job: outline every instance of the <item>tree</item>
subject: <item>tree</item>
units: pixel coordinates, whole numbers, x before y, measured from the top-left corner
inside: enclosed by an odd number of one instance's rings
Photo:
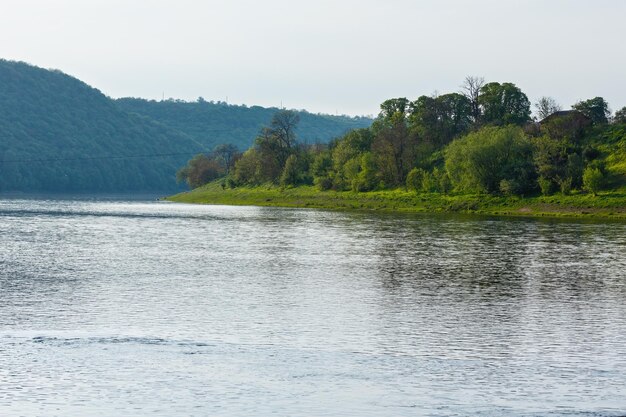
[[[472,118],[471,113],[471,102],[464,96],[458,93],[452,93],[434,97],[422,96],[410,104],[411,113],[409,117],[410,129],[414,132],[423,140],[438,146],[444,145],[460,134],[465,133],[470,126]]]
[[[407,175],[406,183],[406,187],[408,190],[417,192],[421,190],[422,180],[425,174],[424,170],[420,168],[413,168]]]
[[[289,156],[295,152],[296,138],[295,130],[299,120],[298,114],[292,111],[282,110],[274,114],[269,127],[262,128],[260,133],[255,142],[261,164],[261,176],[264,180],[277,182],[279,180]]]
[[[332,169],[334,173],[333,180],[333,188],[341,190],[351,187],[352,175],[350,161],[356,158],[360,158],[360,155],[371,150],[373,135],[371,129],[359,129],[349,132],[333,145],[331,145],[332,165]]]
[[[530,120],[530,103],[526,95],[513,83],[502,83],[492,82],[484,85],[481,89],[478,101],[482,110],[483,121],[490,124],[499,125],[514,124],[521,125]]]
[[[229,173],[234,166],[236,159],[241,155],[236,145],[230,144],[220,144],[213,149],[212,153],[216,159],[222,163],[226,172]]]
[[[601,97],[596,97],[588,100],[581,101],[573,105],[572,108],[579,111],[584,114],[591,119],[594,124],[604,124],[608,123],[608,119],[610,115],[610,110],[607,102]]]
[[[376,157],[377,166],[379,167],[382,179],[387,186],[395,186],[404,184],[406,176],[413,162],[415,153],[414,143],[411,139],[408,129],[406,119],[403,113],[397,112],[377,126],[375,136],[372,145],[372,150]]]
[[[358,173],[352,182],[352,191],[362,192],[374,190],[378,186],[377,174],[376,176],[377,168],[373,157],[369,151],[360,156],[359,172]]]
[[[280,179],[280,184],[283,186],[293,186],[297,185],[299,174],[297,156],[293,154],[288,157]]]
[[[533,164],[531,143],[524,134],[521,128],[512,126],[504,127],[486,127],[452,142],[445,150],[445,167],[452,183],[456,189],[473,192],[483,192],[495,193],[499,191],[502,180],[508,181],[509,189],[517,194],[527,192],[533,188],[535,171]]]
[[[481,115],[481,110],[478,98],[479,98],[480,92],[485,83],[484,78],[475,76],[467,76],[464,81],[463,85],[461,87],[463,95],[467,98],[470,103],[470,111],[473,123],[479,123]]]
[[[404,116],[407,112],[409,108],[409,99],[402,97],[400,98],[389,99],[383,102],[380,106],[380,110],[379,117],[383,119],[389,118],[393,116],[398,112]]]
[[[556,101],[556,100],[551,97],[542,96],[535,104],[535,106],[539,120],[543,120],[552,114],[563,109],[561,107]]]
[[[195,156],[189,161],[187,165],[179,170],[176,175],[178,182],[186,181],[191,188],[196,188],[224,175],[225,172],[218,162],[210,158],[203,154],[200,154]]]
[[[247,150],[236,162],[234,168],[234,178],[237,183],[242,184],[257,184],[262,182],[260,173],[261,167],[261,163],[258,151],[254,147]]]
[[[614,123],[619,123],[626,124],[626,107],[623,107],[623,108],[615,112],[614,118],[613,119]]]
[[[311,173],[313,177],[314,184],[321,190],[326,190],[332,188],[332,174],[333,162],[331,153],[327,150],[325,150],[316,154],[311,165]]]

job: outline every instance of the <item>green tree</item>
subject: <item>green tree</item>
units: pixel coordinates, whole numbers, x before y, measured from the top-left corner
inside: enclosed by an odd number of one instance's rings
[[[497,193],[500,189],[501,180],[506,180],[515,185],[515,193],[525,193],[533,188],[535,174],[532,156],[532,147],[529,140],[524,134],[521,128],[512,126],[504,127],[486,127],[452,142],[445,150],[445,167],[451,181],[455,188],[464,191]]]
[[[372,145],[372,150],[375,155],[376,163],[380,170],[380,175],[385,184],[390,187],[403,184],[415,158],[415,143],[409,133],[407,122],[406,113],[398,111],[384,118],[377,120],[374,124],[374,137]]]
[[[269,181],[278,182],[282,173],[286,162],[290,155],[295,152],[296,140],[296,135],[295,130],[299,121],[299,115],[292,111],[282,110],[274,114],[269,127],[262,128],[260,133],[255,142],[261,164],[260,171],[260,176],[265,181]]]
[[[543,96],[535,103],[535,107],[537,112],[538,119],[542,120],[546,118],[556,112],[562,110],[562,107],[558,104],[554,98]]]
[[[479,124],[482,114],[481,108],[479,100],[480,92],[482,88],[485,84],[484,78],[476,76],[467,76],[464,81],[463,85],[461,87],[462,93],[470,103],[470,108],[471,120],[473,124]]]
[[[502,83],[492,82],[484,85],[481,89],[478,101],[482,109],[482,120],[488,124],[500,125],[513,124],[521,125],[530,120],[530,103],[526,95],[513,83]]]
[[[203,154],[200,154],[195,156],[189,161],[187,165],[179,170],[176,175],[178,182],[186,181],[190,188],[196,188],[205,184],[224,175],[225,171],[215,159],[210,158]]]
[[[591,119],[594,124],[604,124],[608,123],[608,119],[610,115],[610,110],[607,102],[601,97],[596,97],[588,100],[581,101],[573,105],[572,108],[579,111],[584,114]]]
[[[349,132],[334,144],[331,144],[332,166],[332,174],[328,176],[333,177],[333,188],[340,190],[346,189],[351,187],[353,177],[356,175],[352,166],[359,165],[359,162],[348,163],[352,160],[359,159],[362,154],[371,150],[373,135],[370,129],[359,129]]]
[[[613,119],[614,123],[617,123],[626,124],[626,107],[624,107],[617,111],[616,111]]]
[[[263,181],[260,174],[261,168],[261,162],[258,151],[254,148],[250,148],[236,161],[234,169],[234,179],[239,184],[257,184]]]
[[[224,168],[224,169],[228,174],[234,166],[236,159],[241,156],[241,154],[236,146],[232,144],[220,144],[213,149],[212,154],[216,160],[220,162]]]
[[[355,191],[362,192],[374,190],[378,185],[377,174],[377,169],[372,153],[368,152],[361,155],[359,171],[357,175],[353,180],[352,185],[352,190]]]
[[[296,155],[293,154],[288,157],[280,179],[280,184],[283,186],[294,186],[298,184],[299,175],[298,162]]]
[[[421,191],[422,185],[422,180],[426,172],[421,168],[413,168],[407,175],[406,183],[406,187],[408,190],[417,192]]]
[[[403,97],[397,98],[389,99],[383,102],[380,106],[380,111],[379,118],[385,119],[390,118],[397,114],[405,115],[408,111],[410,102],[407,98]]]
[[[459,135],[465,133],[471,125],[472,115],[472,111],[471,102],[463,95],[456,93],[452,93],[434,97],[422,96],[410,104],[411,112],[409,118],[410,130],[416,133],[420,139],[431,143],[437,146],[441,146],[446,144]]]
[[[311,165],[311,173],[313,177],[314,184],[321,190],[326,190],[332,188],[333,166],[331,151],[326,150],[316,154]]]

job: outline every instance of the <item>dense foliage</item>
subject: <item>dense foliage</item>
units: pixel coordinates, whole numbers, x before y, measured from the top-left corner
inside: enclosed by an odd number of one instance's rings
[[[560,107],[552,98],[544,97],[535,105],[542,120],[531,119],[530,102],[524,93],[512,83],[485,83],[478,77],[467,77],[463,92],[432,96],[422,96],[413,101],[403,98],[389,99],[382,103],[380,114],[369,128],[356,129],[325,145],[305,145],[295,140],[297,116],[290,112],[279,112],[259,134],[254,145],[238,159],[224,186],[255,185],[270,183],[283,186],[314,185],[320,190],[363,191],[403,188],[420,193],[487,193],[497,195],[522,195],[562,193],[567,194],[574,190],[587,191],[594,194],[603,189],[620,187],[626,184],[626,129],[619,111],[611,124],[606,102],[598,97],[576,103],[571,111],[560,111]],[[289,121],[287,129],[279,129],[285,122]]]

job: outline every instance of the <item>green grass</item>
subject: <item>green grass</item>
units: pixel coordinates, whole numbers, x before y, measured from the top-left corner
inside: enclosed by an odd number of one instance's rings
[[[283,189],[270,185],[254,187],[239,187],[232,189],[223,189],[218,182],[213,182],[197,189],[165,198],[169,201],[204,204],[268,206],[352,210],[366,210],[412,212],[451,213],[471,213],[495,215],[580,217],[626,219],[626,187],[616,191],[600,193],[597,197],[586,193],[575,193],[571,195],[538,196],[525,198],[484,195],[446,195],[435,193],[425,193],[419,194],[400,189],[359,193],[349,192],[321,191],[311,186],[303,186]]]

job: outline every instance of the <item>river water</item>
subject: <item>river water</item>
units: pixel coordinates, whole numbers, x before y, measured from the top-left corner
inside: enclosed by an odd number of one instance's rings
[[[597,223],[551,220],[356,213],[267,208],[186,205],[153,201],[0,199],[0,416],[626,416],[626,223]]]

